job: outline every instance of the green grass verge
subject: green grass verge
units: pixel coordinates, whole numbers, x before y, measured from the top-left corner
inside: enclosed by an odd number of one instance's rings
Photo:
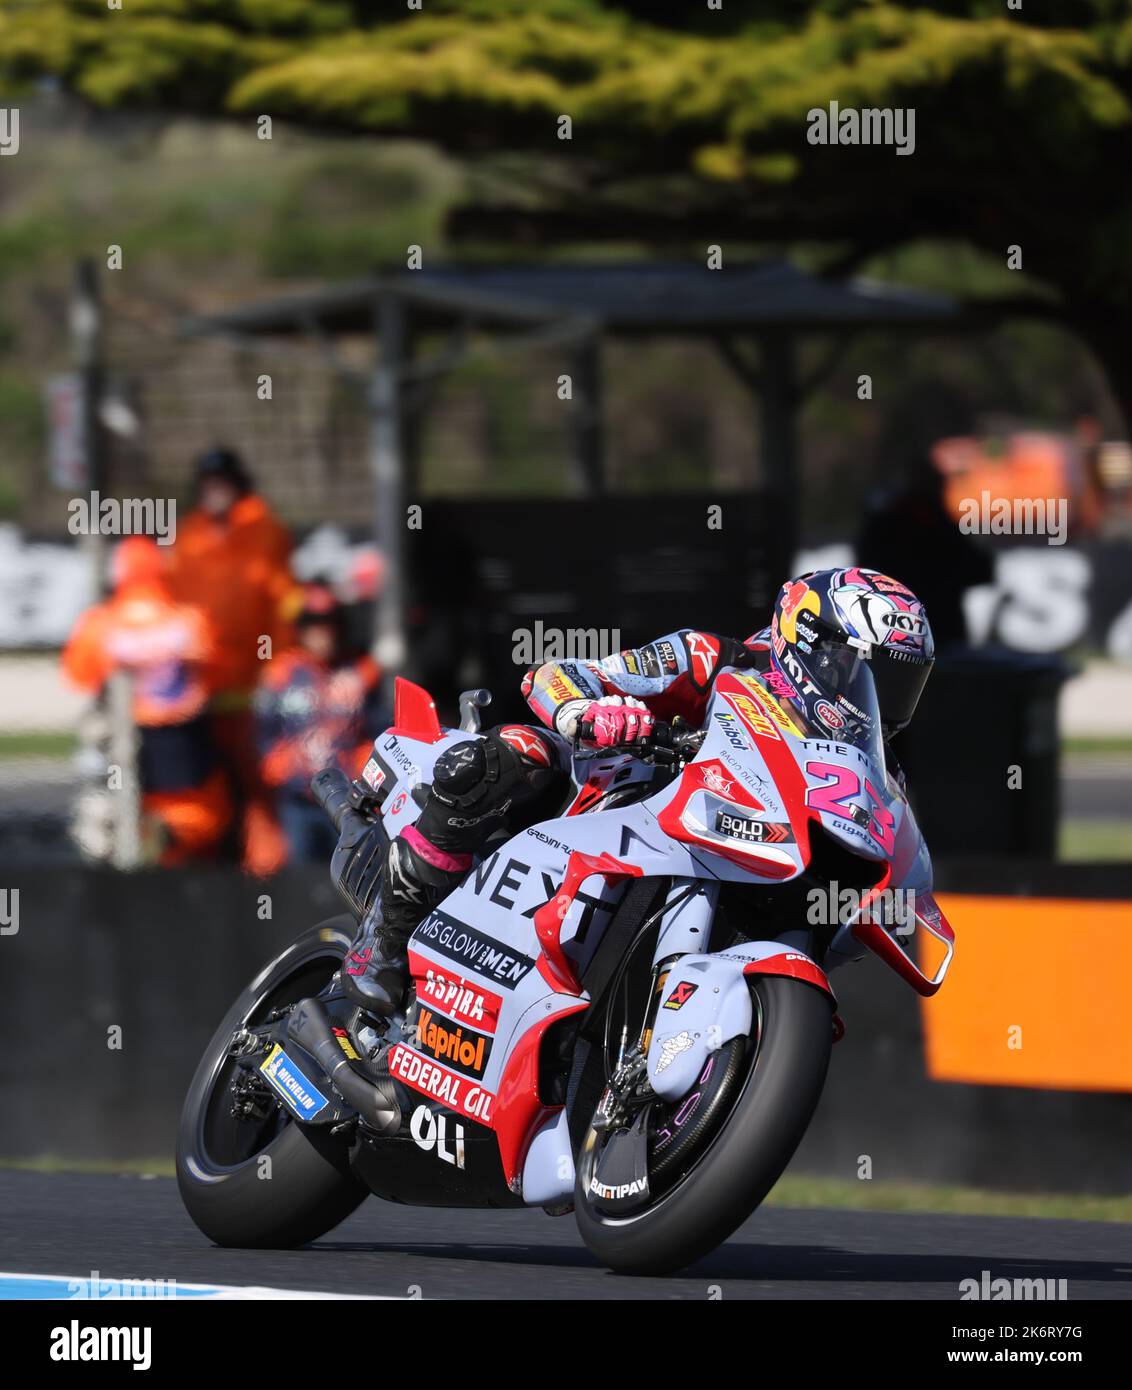
[[[76,735],[69,731],[32,730],[17,732],[12,731],[0,733],[0,759],[12,759],[24,757],[45,757],[61,759],[73,755],[77,745]]]
[[[1049,1218],[1125,1222],[1132,1222],[1132,1198],[1068,1194],[1021,1194],[960,1187],[848,1180],[789,1174],[779,1181],[765,1203],[782,1207]],[[65,1173],[174,1176],[174,1165],[170,1158],[134,1160],[68,1160],[51,1156],[0,1160],[0,1169],[44,1173]]]
[[[1063,739],[1061,745],[1062,755],[1085,755],[1108,756],[1114,755],[1132,757],[1132,737],[1125,736],[1095,737],[1078,736]]]
[[[1051,1218],[1106,1221],[1132,1222],[1132,1197],[1112,1197],[1081,1194],[1023,1194],[960,1187],[836,1179],[787,1174],[779,1182],[766,1200],[768,1205],[809,1208]]]
[[[1132,861],[1132,820],[1108,820],[1079,817],[1065,820],[1060,826],[1058,857],[1061,862],[1106,861]]]
[[[14,1158],[0,1157],[0,1170],[33,1172],[42,1174],[71,1173],[101,1175],[174,1177],[175,1171],[173,1159],[167,1157],[147,1159],[99,1160],[68,1159],[50,1154],[26,1158]]]

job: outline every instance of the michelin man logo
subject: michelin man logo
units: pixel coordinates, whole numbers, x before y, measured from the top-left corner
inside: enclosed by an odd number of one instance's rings
[[[656,1074],[663,1072],[680,1055],[688,1050],[693,1046],[694,1039],[690,1031],[684,1030],[679,1033],[668,1037],[662,1040],[659,1057],[655,1070]]]

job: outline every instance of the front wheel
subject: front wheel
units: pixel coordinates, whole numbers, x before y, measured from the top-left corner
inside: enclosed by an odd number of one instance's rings
[[[659,1275],[684,1267],[717,1247],[751,1214],[782,1175],[809,1123],[824,1085],[832,1043],[831,1008],[828,997],[813,986],[783,977],[763,976],[753,984],[754,1021],[751,1039],[734,1039],[712,1055],[693,1092],[674,1109],[687,1117],[677,1131],[670,1108],[655,1100],[650,1125],[649,1174],[654,1200],[640,1212],[616,1219],[597,1210],[588,1191],[602,1138],[592,1127],[587,1130],[579,1153],[575,1194],[576,1220],[585,1244],[608,1268],[625,1273]]]
[[[350,1173],[345,1148],[321,1128],[296,1124],[275,1105],[265,1106],[259,1116],[234,1118],[232,1086],[238,1070],[227,1049],[234,1033],[303,998],[318,994],[333,976],[354,933],[353,918],[342,915],[307,931],[280,955],[244,990],[210,1041],[192,1081],[182,1111],[176,1157],[177,1179],[183,1202],[196,1226],[219,1246],[286,1248],[312,1241],[345,1220],[368,1193]]]

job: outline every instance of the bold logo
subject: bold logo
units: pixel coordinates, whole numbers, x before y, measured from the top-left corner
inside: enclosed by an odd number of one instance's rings
[[[329,1102],[306,1077],[285,1051],[277,1043],[260,1067],[260,1071],[268,1082],[294,1113],[303,1119],[311,1119],[322,1111]]]
[[[702,688],[708,685],[716,666],[720,650],[719,640],[699,632],[688,632],[684,637],[691,664],[691,674],[693,682]]]
[[[436,1114],[428,1106],[420,1105],[414,1110],[410,1123],[410,1134],[417,1147],[427,1152],[435,1151],[439,1159],[461,1170],[465,1169],[465,1156],[464,1127],[457,1122],[453,1122],[451,1140],[449,1136],[449,1117],[444,1114]]]
[[[715,832],[729,837],[751,843],[778,843],[788,838],[789,828],[784,824],[757,820],[719,809],[715,819]]]
[[[483,1035],[467,1031],[462,1027],[450,1028],[445,1020],[437,1018],[431,1010],[419,1007],[415,1026],[416,1030],[415,1047],[471,1076],[482,1077],[491,1053],[491,1041]]]
[[[413,938],[417,944],[422,944],[509,990],[514,989],[534,967],[535,961],[510,947],[472,928],[436,909],[418,927]]]
[[[455,972],[449,972],[433,965],[411,950],[409,954],[410,970],[415,980],[418,1000],[426,1000],[438,1011],[460,1022],[467,1022],[483,1032],[494,1034],[502,1004],[500,996],[466,980]]]
[[[674,648],[671,642],[665,640],[652,644],[667,674],[675,674],[678,669],[678,662]]]
[[[682,1008],[697,990],[699,986],[691,982],[685,981],[678,984],[671,992],[662,1007],[666,1010],[676,1011]]]
[[[476,1122],[490,1127],[494,1095],[481,1087],[470,1083],[468,1079],[437,1064],[402,1044],[396,1044],[389,1055],[390,1074],[395,1079],[451,1110],[455,1111]]]

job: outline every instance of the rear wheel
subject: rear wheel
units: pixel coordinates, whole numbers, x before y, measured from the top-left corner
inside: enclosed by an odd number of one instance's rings
[[[277,1105],[264,1106],[262,1117],[234,1118],[232,1086],[240,1071],[227,1051],[237,1029],[264,1021],[273,1011],[320,992],[336,970],[355,932],[354,918],[343,915],[309,930],[273,961],[241,994],[209,1043],[190,1086],[182,1112],[176,1158],[178,1185],[187,1211],[201,1231],[220,1246],[286,1247],[304,1244],[326,1233],[347,1217],[368,1193],[350,1173],[345,1147],[321,1128],[294,1123]]]
[[[718,1246],[755,1210],[785,1169],[809,1123],[824,1085],[832,1043],[830,1001],[818,988],[784,977],[764,976],[753,985],[754,1020],[751,1037],[733,1039],[710,1057],[692,1090],[675,1105],[653,1100],[649,1120],[649,1190],[654,1196],[647,1208],[631,1215],[613,1218],[597,1209],[588,1190],[605,1137],[591,1126],[586,1132],[578,1159],[575,1198],[577,1225],[590,1251],[617,1272],[657,1275],[680,1269]]]

